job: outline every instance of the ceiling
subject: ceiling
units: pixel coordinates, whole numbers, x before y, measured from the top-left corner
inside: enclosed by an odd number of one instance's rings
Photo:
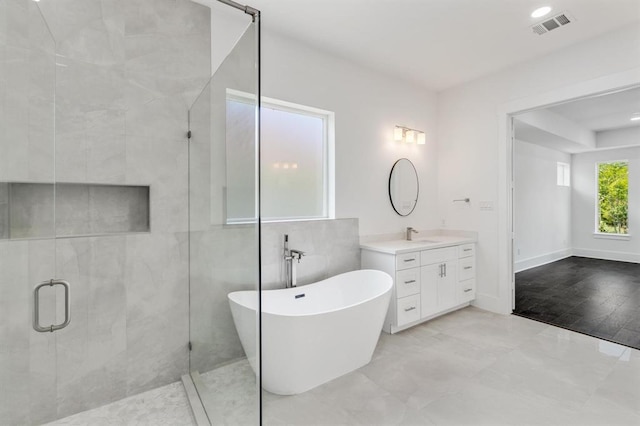
[[[640,88],[635,88],[621,91],[614,93],[587,98],[571,102],[548,108],[548,110],[564,117],[592,131],[598,131],[609,130],[627,127],[640,126],[640,120],[631,122],[630,118],[635,115],[640,115]]]
[[[579,153],[601,148],[615,148],[610,143],[605,146],[600,146],[599,132],[610,130],[624,129],[634,127],[640,130],[640,120],[632,122],[631,117],[640,116],[640,86],[600,95],[588,97],[541,109],[536,111],[548,112],[558,115],[574,123],[581,128],[594,132],[596,145],[590,147],[587,140],[579,140],[578,134],[574,133],[575,138],[567,138],[553,131],[559,129],[547,122],[533,125],[523,118],[531,113],[523,113],[520,120],[518,115],[515,116],[514,127],[516,139],[568,153]],[[626,132],[624,138],[617,140],[625,146],[640,146],[637,136],[630,136]]]
[[[261,9],[263,28],[298,40],[314,47],[434,90],[442,90],[480,77],[622,27],[640,24],[640,0],[245,0],[250,6]],[[529,27],[565,10],[575,19],[572,23],[543,35],[535,35]],[[532,10],[545,4],[554,9],[548,17],[535,19],[530,17]],[[195,0],[204,3],[216,0]]]

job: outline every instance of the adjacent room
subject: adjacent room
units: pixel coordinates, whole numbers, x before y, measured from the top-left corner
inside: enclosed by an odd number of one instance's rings
[[[640,245],[633,235],[640,218],[640,89],[632,88],[573,101],[517,115],[514,119],[514,200],[515,313],[523,316],[636,348],[640,348]]]

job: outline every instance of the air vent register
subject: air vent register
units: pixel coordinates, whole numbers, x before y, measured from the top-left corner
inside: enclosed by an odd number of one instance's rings
[[[566,25],[574,21],[574,20],[568,13],[564,12],[560,14],[535,25],[531,26],[532,31],[536,34],[541,35],[545,34],[551,31]]]

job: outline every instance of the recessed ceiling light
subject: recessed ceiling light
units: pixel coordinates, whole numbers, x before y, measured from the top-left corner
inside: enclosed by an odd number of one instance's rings
[[[547,6],[545,6],[537,9],[532,12],[531,15],[532,18],[537,18],[542,17],[546,15],[551,11],[551,7]]]

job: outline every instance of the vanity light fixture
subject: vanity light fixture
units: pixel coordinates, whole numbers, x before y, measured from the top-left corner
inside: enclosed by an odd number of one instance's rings
[[[426,144],[426,136],[424,131],[418,130],[396,125],[394,131],[394,141],[402,141],[406,143],[422,145]]]

